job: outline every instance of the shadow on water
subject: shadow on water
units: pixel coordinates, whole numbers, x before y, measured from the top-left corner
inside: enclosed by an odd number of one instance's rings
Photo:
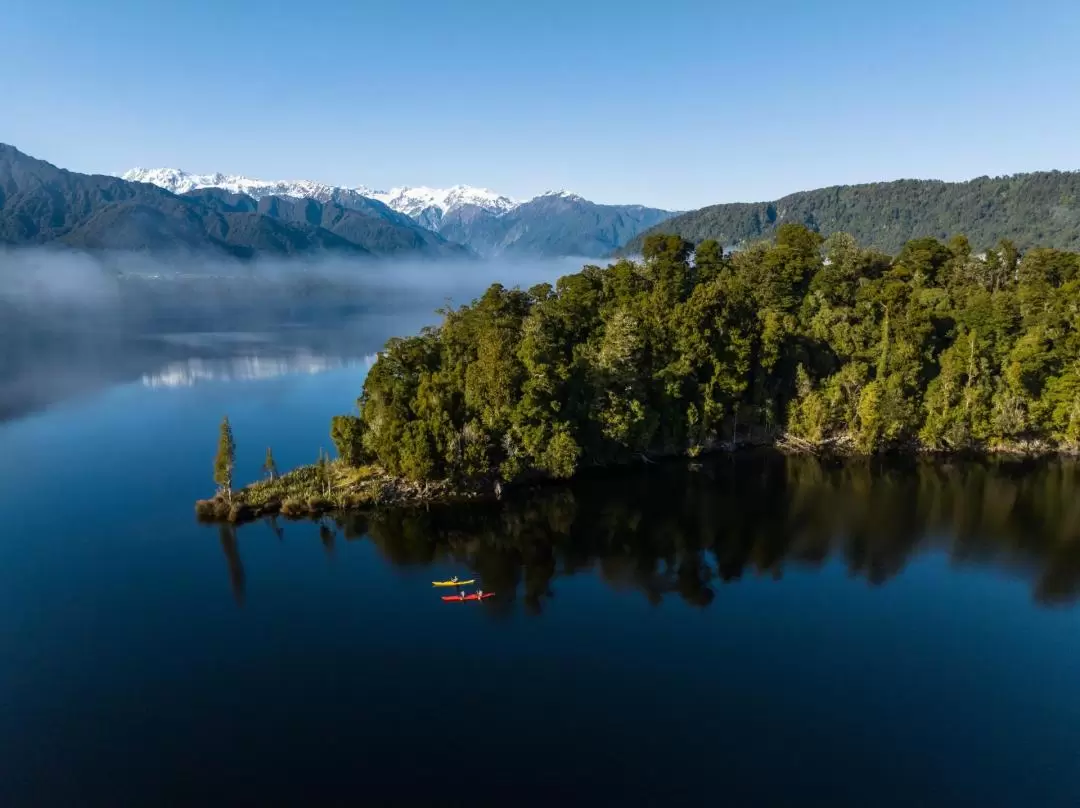
[[[879,586],[901,573],[911,560],[924,552],[944,552],[954,565],[994,567],[1030,581],[1036,602],[1045,605],[1068,604],[1080,594],[1080,463],[1074,460],[998,460],[951,462],[925,459],[825,461],[763,453],[708,461],[694,470],[678,465],[652,467],[519,492],[498,502],[379,511],[371,514],[344,514],[320,524],[319,537],[330,554],[336,538],[372,541],[383,558],[395,566],[425,566],[450,562],[465,564],[496,595],[494,612],[508,611],[518,599],[530,613],[539,613],[556,594],[556,579],[592,571],[614,589],[639,591],[654,605],[672,594],[697,607],[708,607],[721,587],[750,575],[781,579],[787,569],[813,569],[840,559],[851,574]],[[242,603],[244,579],[235,533],[222,540],[236,598]],[[255,524],[239,529],[245,538],[266,540],[266,527]],[[270,531],[280,539],[284,530],[274,521]]]

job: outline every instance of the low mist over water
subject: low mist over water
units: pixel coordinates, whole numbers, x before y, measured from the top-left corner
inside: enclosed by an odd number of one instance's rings
[[[493,282],[526,287],[578,270],[586,262],[573,259],[486,261],[350,260],[223,262],[126,254],[88,254],[40,248],[0,251],[0,337],[5,347],[0,366],[0,418],[16,415],[84,391],[127,380],[142,379],[158,384],[167,379],[255,374],[365,361],[392,336],[409,334],[438,321],[437,307],[467,303]]]

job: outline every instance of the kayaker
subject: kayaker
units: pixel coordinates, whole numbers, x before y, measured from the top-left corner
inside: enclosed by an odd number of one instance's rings
[[[483,596],[483,591],[482,589],[478,589],[476,595],[477,593],[477,598],[478,600],[482,600]]]

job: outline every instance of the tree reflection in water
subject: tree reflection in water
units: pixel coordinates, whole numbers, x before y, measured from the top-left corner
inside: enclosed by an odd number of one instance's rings
[[[1031,581],[1035,599],[1044,605],[1071,602],[1080,590],[1080,463],[1072,459],[949,461],[928,458],[888,461],[877,459],[831,461],[766,453],[719,458],[688,468],[678,463],[610,473],[570,484],[516,491],[498,501],[338,515],[334,521],[343,539],[372,541],[390,564],[420,566],[450,562],[465,564],[494,593],[496,613],[520,599],[527,610],[537,614],[556,591],[555,579],[592,570],[613,588],[639,590],[655,604],[671,593],[696,606],[709,606],[719,586],[752,574],[780,579],[787,568],[816,568],[830,559],[842,558],[850,573],[878,585],[900,573],[911,558],[929,550],[944,551],[955,564],[997,566]],[[238,598],[242,598],[243,574],[234,541],[221,538]],[[330,552],[335,532],[322,524],[319,537]]]
[[[218,528],[220,544],[228,566],[231,589],[237,605],[242,606],[245,598],[245,574],[238,546],[237,528],[230,524],[220,524]]]

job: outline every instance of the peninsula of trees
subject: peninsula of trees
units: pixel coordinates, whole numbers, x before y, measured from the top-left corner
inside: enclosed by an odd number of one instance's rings
[[[468,490],[503,482],[572,475],[583,468],[753,444],[780,443],[811,451],[1074,451],[1080,444],[1080,254],[1038,247],[1021,254],[1009,240],[976,256],[965,237],[911,240],[893,257],[860,246],[846,233],[823,238],[802,225],[783,224],[774,239],[726,256],[714,240],[695,245],[679,236],[655,235],[645,240],[643,262],[621,260],[605,268],[595,266],[524,291],[495,284],[470,305],[442,310],[442,325],[388,343],[365,380],[358,416],[338,416],[331,431],[339,456],[329,471],[296,470],[297,480],[318,477],[320,497],[334,506],[381,498],[390,479],[424,490]],[[260,485],[260,503],[300,494],[287,474]]]

